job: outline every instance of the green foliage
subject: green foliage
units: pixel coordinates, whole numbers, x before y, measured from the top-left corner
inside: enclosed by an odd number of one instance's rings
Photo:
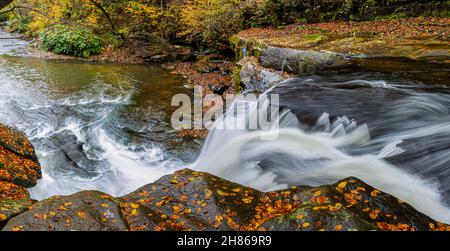
[[[84,29],[77,27],[70,27],[63,25],[57,25],[53,27],[45,30],[41,32],[40,37],[40,41],[42,45],[45,49],[53,52],[59,54],[71,55],[79,57],[84,57],[86,58],[94,54],[100,53],[102,50],[102,40],[97,36],[93,34],[91,30]]]

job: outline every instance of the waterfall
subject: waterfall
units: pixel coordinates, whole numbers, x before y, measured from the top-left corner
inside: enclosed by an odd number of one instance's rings
[[[352,176],[360,179],[372,186],[407,202],[420,211],[439,221],[450,223],[450,210],[444,204],[437,184],[388,163],[384,158],[402,153],[403,149],[397,146],[402,142],[401,137],[393,138],[380,149],[360,154],[349,154],[343,150],[351,147],[356,148],[370,145],[371,139],[368,126],[364,124],[360,125],[346,117],[339,117],[331,122],[328,114],[324,113],[318,120],[312,130],[306,130],[291,111],[284,109],[273,123],[279,123],[279,127],[274,127],[268,130],[231,129],[225,125],[232,123],[248,124],[250,119],[254,118],[258,105],[264,109],[268,108],[270,104],[266,99],[253,101],[240,98],[235,101],[221,118],[217,120],[214,126],[210,131],[198,160],[190,166],[196,170],[208,172],[229,180],[264,191],[269,191],[286,188],[296,185],[305,185],[316,186],[334,183],[341,179]],[[234,112],[249,107],[247,116],[242,116],[245,112]],[[386,87],[386,84],[377,82],[375,86]],[[274,140],[263,140],[271,136]],[[271,93],[269,89],[265,94]]]

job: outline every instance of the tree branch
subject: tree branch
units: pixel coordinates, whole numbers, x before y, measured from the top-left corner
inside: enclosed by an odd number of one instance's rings
[[[90,0],[90,2],[92,2],[104,15],[107,19],[110,24],[111,28],[113,33],[115,33],[115,26],[107,11],[105,10],[101,4],[94,0]]]

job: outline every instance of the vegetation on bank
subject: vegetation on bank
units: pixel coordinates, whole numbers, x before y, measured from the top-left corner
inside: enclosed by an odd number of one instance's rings
[[[8,30],[21,32],[30,37],[37,38],[40,45],[44,48],[57,53],[86,57],[99,52],[103,48],[117,48],[126,46],[129,40],[137,37],[143,41],[161,41],[188,44],[199,49],[212,47],[221,48],[228,47],[230,37],[243,29],[270,26],[276,27],[299,22],[316,22],[342,20],[364,20],[389,19],[405,17],[426,16],[448,17],[450,1],[438,0],[383,0],[379,1],[369,0],[215,0],[122,0],[115,1],[106,0],[15,0],[2,9],[0,20],[6,20]],[[68,35],[62,35],[63,30]],[[11,0],[4,0],[5,4]],[[157,43],[155,47],[160,48]]]

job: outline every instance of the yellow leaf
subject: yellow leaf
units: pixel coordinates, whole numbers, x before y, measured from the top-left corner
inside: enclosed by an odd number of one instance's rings
[[[173,184],[178,184],[179,183],[176,179],[172,179],[171,182]]]
[[[374,190],[371,192],[371,196],[375,197],[376,196],[381,192],[378,190]]]
[[[220,190],[215,191],[220,195],[225,196],[229,196],[230,194],[231,193],[224,192]]]
[[[87,218],[86,213],[85,213],[81,211],[77,212],[78,216],[83,219]]]
[[[304,217],[304,215],[302,214],[297,214],[296,217],[298,219],[303,219]]]
[[[306,222],[301,225],[303,226],[301,227],[306,228],[310,226],[310,223]]]
[[[0,215],[0,220],[6,220],[7,218],[5,215],[1,214]]]
[[[131,207],[135,209],[137,209],[139,206],[139,204],[135,203],[131,203]]]
[[[252,202],[252,199],[248,198],[243,198],[242,201],[247,204]]]
[[[212,194],[212,191],[209,189],[205,189],[205,199],[207,199],[211,198]]]
[[[340,182],[337,187],[337,188],[342,189],[345,187],[346,187],[347,183],[346,181],[342,181],[344,182]]]
[[[107,204],[101,204],[102,207],[107,208],[110,206]]]
[[[23,228],[23,226],[16,226],[12,228],[12,231],[21,231]]]
[[[336,225],[335,228],[336,231],[338,231],[342,229],[344,227],[341,225]]]
[[[321,195],[321,191],[316,191],[315,193],[314,191],[314,196],[320,196]]]
[[[136,215],[137,214],[137,210],[135,209],[134,208],[131,212],[131,215]]]

